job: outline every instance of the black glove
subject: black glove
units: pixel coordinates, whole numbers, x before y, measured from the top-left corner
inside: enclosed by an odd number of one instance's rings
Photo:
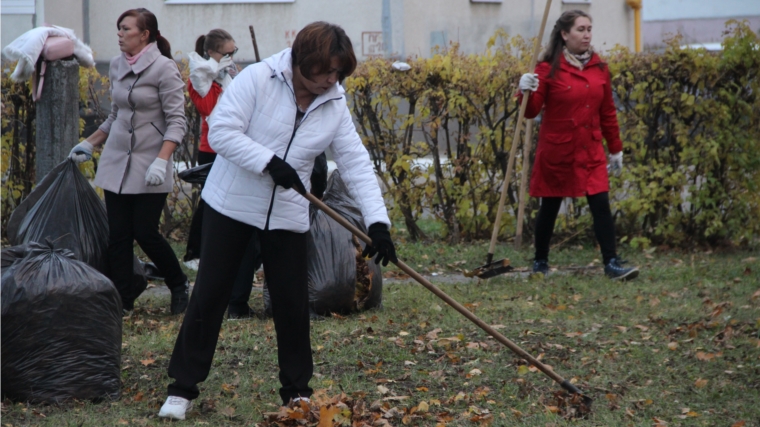
[[[268,164],[266,169],[267,169],[275,184],[287,189],[293,188],[301,194],[305,194],[306,190],[297,173],[289,164],[277,156],[275,155]]]
[[[390,235],[387,225],[383,223],[375,223],[369,226],[368,234],[372,241],[372,245],[366,245],[362,254],[363,257],[371,257],[378,254],[375,260],[375,264],[379,264],[382,260],[383,266],[387,266],[388,262],[391,261],[397,264],[398,260],[396,255],[395,248]]]

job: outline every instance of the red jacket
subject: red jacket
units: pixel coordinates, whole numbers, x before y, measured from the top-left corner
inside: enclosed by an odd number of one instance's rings
[[[188,91],[192,101],[202,118],[199,151],[210,153],[214,153],[214,150],[209,146],[208,139],[209,125],[208,127],[207,118],[211,113],[216,105],[219,98],[222,92],[222,87],[218,83],[213,82],[209,91],[205,97],[201,97],[199,93],[194,89],[190,80],[188,80]]]
[[[582,71],[571,65],[561,56],[559,65],[552,78],[548,77],[551,67],[548,62],[540,62],[534,71],[539,77],[539,89],[530,95],[525,118],[534,118],[543,110],[536,156],[530,183],[530,195],[534,197],[579,197],[609,191],[609,186],[606,156],[602,142],[602,135],[607,142],[609,152],[613,154],[621,151],[622,147],[608,68],[596,53],[591,58]]]

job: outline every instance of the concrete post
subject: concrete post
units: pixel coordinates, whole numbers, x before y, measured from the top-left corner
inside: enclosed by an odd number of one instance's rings
[[[73,146],[79,143],[79,65],[76,59],[54,61],[47,64],[41,96],[36,106],[36,181],[40,182],[54,166],[64,160]]]

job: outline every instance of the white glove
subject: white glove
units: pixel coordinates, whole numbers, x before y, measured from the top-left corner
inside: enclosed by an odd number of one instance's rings
[[[157,157],[149,167],[146,173],[145,182],[147,186],[157,186],[163,184],[165,180],[167,162],[168,161]]]
[[[232,58],[228,56],[223,56],[218,65],[217,71],[218,69],[217,75],[214,80],[216,82],[222,86],[225,90],[231,82],[232,78],[229,73],[229,68],[233,63]]]
[[[94,146],[89,142],[85,139],[71,149],[68,158],[79,164],[86,161],[90,160],[92,157],[92,153]]]
[[[609,157],[609,161],[608,172],[612,172],[616,177],[620,175],[622,171],[623,167],[623,152],[621,151],[615,154],[611,154]]]
[[[523,94],[527,91],[534,91],[534,92],[538,89],[539,83],[538,74],[526,73],[521,76],[519,83],[519,88]]]
[[[229,56],[223,56],[219,62],[218,61],[217,71],[221,71],[225,69],[233,64],[233,59]]]

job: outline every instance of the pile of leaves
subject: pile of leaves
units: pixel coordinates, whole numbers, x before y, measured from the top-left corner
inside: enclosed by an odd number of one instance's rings
[[[354,398],[343,393],[331,397],[327,394],[327,390],[317,390],[309,402],[300,401],[296,402],[291,401],[288,406],[281,407],[279,412],[264,413],[265,421],[255,425],[259,427],[276,427],[299,426],[327,427],[340,426],[363,427],[387,427],[399,425],[419,425],[424,421],[433,421],[444,424],[454,421],[460,415],[446,411],[436,413],[430,412],[430,404],[424,401],[412,407],[393,406],[391,402],[402,400],[409,396],[396,396],[377,400],[369,404],[363,399],[365,395],[361,393]],[[493,415],[486,409],[479,408],[467,412],[467,418],[472,422],[488,425],[493,421]]]

